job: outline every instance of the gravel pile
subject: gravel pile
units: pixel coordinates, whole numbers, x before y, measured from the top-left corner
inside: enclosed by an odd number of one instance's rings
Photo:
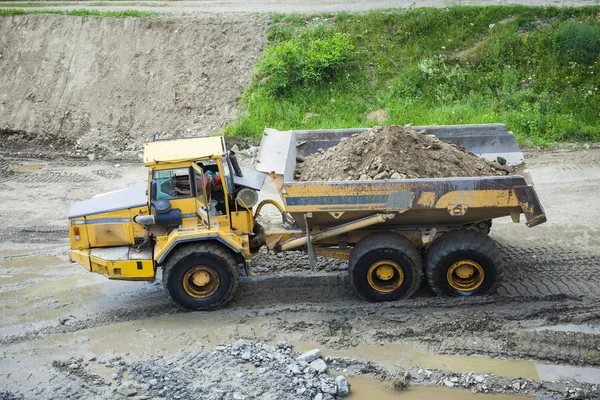
[[[317,348],[296,357],[289,343],[282,342],[276,347],[261,343],[250,343],[240,339],[232,345],[217,346],[214,351],[193,351],[188,354],[171,359],[161,358],[134,363],[127,366],[127,380],[122,379],[123,370],[117,379],[121,383],[113,391],[128,398],[142,394],[168,399],[239,400],[257,398],[268,400],[291,399],[324,400],[332,400],[337,396],[347,396],[350,392],[350,385],[343,376],[331,377],[327,374],[328,366]]]
[[[500,157],[498,162],[491,163],[455,145],[440,140],[424,131],[417,131],[408,126],[390,126],[386,127],[375,127],[364,132],[342,139],[337,145],[326,150],[319,150],[299,162],[295,176],[295,180],[306,181],[316,180],[325,181],[400,179],[462,177],[508,175],[511,171]]]

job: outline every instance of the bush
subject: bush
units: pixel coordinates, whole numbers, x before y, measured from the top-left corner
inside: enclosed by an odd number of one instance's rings
[[[311,85],[319,84],[324,81],[334,79],[337,73],[341,71],[351,58],[354,49],[346,35],[341,33],[325,32],[321,30],[292,37],[288,40],[272,45],[264,53],[264,57],[258,64],[258,80],[276,94],[282,94],[295,87],[306,84]]]
[[[592,65],[600,54],[600,42],[598,33],[594,27],[583,23],[569,22],[557,31],[554,37],[555,43],[555,53],[558,63],[563,66],[567,66],[572,63],[587,65]]]

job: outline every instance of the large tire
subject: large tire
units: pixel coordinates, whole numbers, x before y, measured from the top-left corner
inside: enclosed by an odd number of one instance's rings
[[[425,260],[425,269],[427,281],[433,292],[440,296],[469,296],[490,294],[494,292],[502,280],[504,273],[503,263],[501,254],[493,240],[484,234],[473,230],[459,230],[444,234],[432,244],[427,253]]]
[[[358,296],[367,301],[375,302],[392,301],[410,297],[419,288],[422,278],[422,260],[417,248],[408,239],[401,235],[393,232],[379,232],[370,234],[359,241],[352,251],[349,262],[349,274],[351,285]]]
[[[221,307],[231,300],[237,288],[239,277],[238,267],[231,251],[218,244],[210,243],[197,243],[183,246],[175,250],[169,257],[163,268],[163,284],[169,298],[179,309],[192,311],[209,310]]]

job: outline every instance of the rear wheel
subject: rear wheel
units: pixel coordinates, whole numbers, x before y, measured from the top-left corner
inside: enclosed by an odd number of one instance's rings
[[[377,232],[369,235],[359,241],[352,251],[349,263],[349,274],[352,287],[359,297],[372,302],[392,301],[409,297],[418,289],[422,278],[422,264],[420,254],[414,245],[402,235],[391,232]]]
[[[199,244],[188,245],[175,250],[169,257],[163,269],[163,284],[170,299],[181,309],[194,311],[215,309],[225,304],[231,300],[237,287],[239,276],[237,265],[231,251],[217,244],[211,243],[197,243]]]
[[[492,239],[482,233],[470,230],[461,230],[447,233],[435,241],[428,250],[425,260],[425,270],[428,283],[433,292],[441,296],[468,296],[489,294],[495,291],[502,279],[504,270],[501,254]]]

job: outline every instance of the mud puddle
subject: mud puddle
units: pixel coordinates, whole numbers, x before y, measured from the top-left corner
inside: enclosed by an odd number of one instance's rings
[[[53,295],[70,290],[98,284],[103,282],[107,279],[99,275],[91,274],[89,275],[36,283],[22,289],[12,290],[0,293],[0,301],[10,300],[20,298],[19,299],[43,296]]]
[[[589,334],[600,335],[600,326],[596,325],[589,325],[567,324],[560,325],[555,325],[539,327],[532,330],[535,331],[553,331],[573,333],[582,333]]]
[[[377,379],[364,376],[357,376],[348,379],[351,384],[351,394],[346,398],[350,400],[370,400],[374,399],[381,400],[437,400],[441,399],[450,400],[480,399],[497,400],[502,400],[529,399],[530,397],[522,395],[492,394],[484,394],[482,393],[474,394],[466,390],[432,386],[413,385],[403,391],[397,391],[386,384],[377,380]]]
[[[376,362],[384,362],[402,366],[429,369],[435,369],[448,372],[475,372],[516,378],[533,379],[540,379],[534,362],[521,360],[495,359],[483,356],[466,356],[428,353],[417,345],[402,343],[387,343],[382,345],[362,345],[342,350],[328,349],[327,353],[333,356],[355,358]],[[320,346],[315,343],[298,343],[297,347],[299,351],[303,351]]]
[[[8,167],[8,170],[14,172],[29,172],[36,171],[41,169],[46,168],[46,164],[38,163],[31,163],[29,164],[13,165]]]

